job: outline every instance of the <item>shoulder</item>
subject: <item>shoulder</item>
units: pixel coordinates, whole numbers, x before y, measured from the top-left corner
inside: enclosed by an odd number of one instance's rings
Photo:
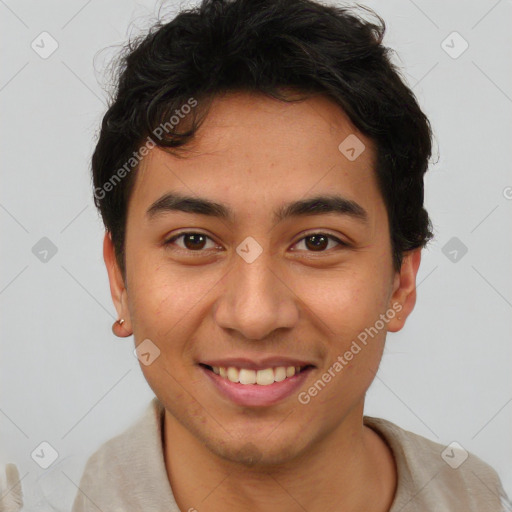
[[[96,509],[126,512],[139,509],[154,510],[167,500],[170,511],[174,501],[166,472],[161,439],[161,423],[162,407],[155,397],[141,416],[123,432],[105,442],[90,456],[85,465],[73,506],[72,512],[88,512]]]
[[[390,512],[420,510],[431,511],[444,509],[449,510],[503,512],[510,509],[506,508],[507,499],[500,480],[495,470],[477,456],[465,450],[459,443],[453,442],[446,446],[404,429],[387,420],[365,416],[364,424],[377,432],[387,443],[394,455],[398,475],[395,499]]]
[[[84,474],[92,474],[96,477],[102,473],[107,473],[113,468],[124,465],[127,462],[134,463],[134,458],[138,460],[138,455],[141,449],[153,445],[158,431],[155,404],[153,400],[147,407],[142,415],[132,424],[121,433],[103,443],[89,458],[86,464]]]

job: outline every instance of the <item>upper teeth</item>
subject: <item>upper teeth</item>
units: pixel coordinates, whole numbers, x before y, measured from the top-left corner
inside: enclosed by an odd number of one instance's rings
[[[239,369],[234,367],[217,367],[213,366],[212,368],[214,373],[235,383],[248,384],[269,385],[275,382],[282,382],[286,377],[291,377],[300,372],[301,368],[300,366],[290,366],[286,367],[282,366],[274,368],[268,368],[257,371],[243,368]]]

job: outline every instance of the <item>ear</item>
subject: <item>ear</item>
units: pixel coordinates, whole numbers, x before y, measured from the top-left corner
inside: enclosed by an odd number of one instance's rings
[[[103,243],[103,255],[108,275],[112,299],[118,315],[118,319],[124,319],[123,325],[114,322],[113,330],[114,334],[120,337],[126,337],[132,335],[132,328],[127,299],[127,292],[124,280],[115,255],[114,245],[109,231],[106,230]]]
[[[388,332],[396,332],[402,329],[405,324],[407,318],[414,308],[416,300],[416,278],[421,259],[421,247],[404,253],[404,255],[400,271],[396,272],[394,277],[393,292],[388,306],[398,313],[388,322]]]

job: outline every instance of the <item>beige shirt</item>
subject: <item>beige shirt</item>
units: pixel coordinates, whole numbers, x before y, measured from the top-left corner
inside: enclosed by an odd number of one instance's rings
[[[404,430],[387,420],[365,416],[364,423],[386,440],[392,451],[397,465],[397,488],[390,512],[507,512],[511,509],[498,476],[492,468],[477,457],[471,454],[459,465],[465,456],[464,452],[442,446],[416,434]],[[71,512],[180,512],[174,498],[165,467],[162,442],[163,408],[156,396],[148,406],[143,416],[123,433],[105,442],[87,461]]]

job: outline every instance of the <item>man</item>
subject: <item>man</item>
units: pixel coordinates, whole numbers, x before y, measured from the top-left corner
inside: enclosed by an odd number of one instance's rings
[[[365,394],[378,370],[387,332],[400,331],[414,307],[421,250],[432,236],[428,215],[423,206],[423,179],[431,152],[431,126],[388,59],[382,19],[371,23],[342,8],[329,7],[306,0],[206,0],[197,8],[182,12],[172,22],[159,25],[126,51],[114,99],[104,118],[92,162],[95,200],[105,223],[104,255],[113,300],[120,318],[112,328],[118,337],[134,336],[142,371],[156,396],[141,419],[122,434],[104,444],[87,462],[72,511],[316,511],[406,512],[443,510],[504,511],[505,496],[496,472],[473,454],[455,470],[440,457],[444,447],[381,419],[363,416]]]

